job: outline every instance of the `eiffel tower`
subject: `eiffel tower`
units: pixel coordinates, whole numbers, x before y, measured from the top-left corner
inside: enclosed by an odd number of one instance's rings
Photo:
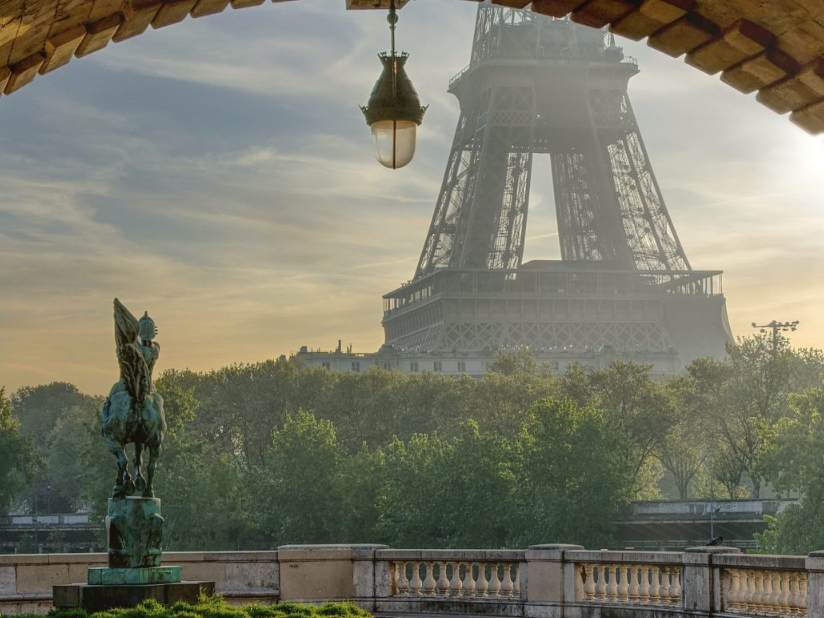
[[[499,351],[525,348],[560,369],[572,362],[598,366],[618,358],[651,363],[657,373],[674,373],[695,357],[724,355],[726,342],[731,340],[720,271],[693,271],[679,239],[655,177],[627,94],[628,80],[638,72],[637,63],[616,46],[610,35],[563,20],[486,3],[479,4],[470,64],[450,81],[449,90],[460,101],[461,113],[429,230],[412,281],[384,296],[385,344],[378,355],[395,359],[383,367],[400,366],[406,357],[415,371],[431,360],[435,370],[447,371],[443,364],[457,362],[467,373],[466,362],[485,363]],[[561,260],[523,261],[533,161],[536,152],[550,155]]]

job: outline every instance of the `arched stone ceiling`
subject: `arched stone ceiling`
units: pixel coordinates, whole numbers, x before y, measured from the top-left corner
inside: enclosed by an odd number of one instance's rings
[[[555,17],[570,15],[573,21],[597,28],[608,26],[616,34],[635,40],[647,39],[649,46],[675,58],[685,55],[686,63],[711,75],[720,73],[722,81],[744,93],[757,92],[756,100],[778,113],[790,113],[790,120],[813,134],[824,133],[824,0],[492,0],[499,4],[516,8],[526,8]],[[110,41],[118,42],[142,34],[149,27],[162,28],[192,17],[197,18],[221,12],[229,6],[236,9],[260,5],[267,0],[0,0],[0,90],[8,96],[33,80],[68,63],[74,57],[82,57],[105,48]],[[346,0],[348,8],[386,8],[389,0]],[[426,0],[448,3],[456,0]],[[407,0],[396,0],[399,7]]]

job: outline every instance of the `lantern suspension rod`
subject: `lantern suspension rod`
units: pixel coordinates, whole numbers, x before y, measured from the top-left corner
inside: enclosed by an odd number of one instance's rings
[[[388,19],[390,25],[391,41],[392,74],[392,90],[393,98],[397,96],[397,87],[396,82],[397,66],[395,46],[395,32],[396,24],[398,19],[396,13],[395,0],[390,0],[390,5]]]

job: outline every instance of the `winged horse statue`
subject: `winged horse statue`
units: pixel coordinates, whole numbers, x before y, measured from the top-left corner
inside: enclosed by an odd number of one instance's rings
[[[120,379],[112,388],[102,408],[102,434],[109,450],[117,459],[118,472],[112,492],[112,498],[121,498],[139,492],[142,497],[154,498],[153,479],[167,426],[164,417],[162,398],[155,388],[152,379],[152,371],[159,355],[159,344],[154,341],[157,331],[155,324],[147,313],[138,321],[119,300],[114,298],[114,311],[116,351],[120,372]],[[125,448],[128,443],[134,443],[133,478],[129,471]],[[149,454],[146,477],[142,471],[142,456],[145,448]]]

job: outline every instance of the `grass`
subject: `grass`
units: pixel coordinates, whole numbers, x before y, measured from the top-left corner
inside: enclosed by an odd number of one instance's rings
[[[371,618],[370,614],[351,603],[328,603],[317,606],[286,602],[273,605],[252,604],[243,606],[229,606],[220,595],[202,599],[195,605],[180,602],[166,607],[155,600],[148,600],[133,608],[118,608],[90,614],[81,609],[53,609],[47,614],[47,618]],[[27,614],[15,618],[44,618],[38,615]]]

